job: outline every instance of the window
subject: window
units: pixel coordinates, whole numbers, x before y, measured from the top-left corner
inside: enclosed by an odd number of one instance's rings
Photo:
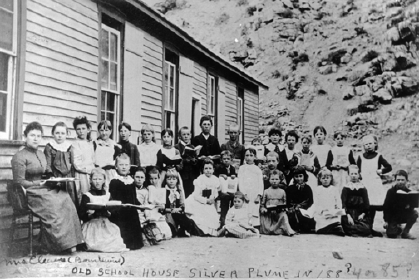
[[[215,109],[216,103],[215,101],[217,88],[216,87],[216,79],[214,76],[210,75],[209,76],[209,81],[208,100],[208,115],[209,115],[214,117],[215,113]]]
[[[101,70],[101,120],[110,120],[114,131],[118,122],[120,95],[120,76],[121,62],[120,49],[121,45],[120,32],[116,29],[106,25],[107,21],[103,19],[102,27],[100,33]]]
[[[164,124],[165,128],[169,128],[176,132],[177,130],[176,126],[177,104],[177,72],[178,58],[177,54],[167,49],[166,49],[165,53],[164,72],[164,95],[163,99],[164,105]]]
[[[17,55],[17,0],[2,0],[0,3],[0,18],[2,19],[0,22],[0,139],[10,139],[11,135],[13,122],[11,120],[13,113],[12,101],[15,90],[16,67]]]
[[[244,89],[240,87],[238,87],[237,106],[237,123],[239,124],[241,133],[240,135],[241,139],[241,143],[244,143],[244,100]]]

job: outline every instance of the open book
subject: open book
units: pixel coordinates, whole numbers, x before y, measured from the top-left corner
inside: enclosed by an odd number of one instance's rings
[[[411,208],[415,208],[419,207],[419,192],[415,191],[406,192],[402,190],[397,190],[396,195],[396,201],[397,205],[403,208],[405,208],[408,204],[410,207]]]
[[[194,148],[188,147],[190,146],[185,146],[185,148],[182,154],[182,156],[188,155],[187,156],[193,157],[197,156],[202,148],[202,145],[199,145]]]
[[[55,183],[64,182],[73,182],[79,179],[73,178],[49,178],[51,179],[47,179],[46,182],[57,182]]]
[[[105,204],[91,203],[87,203],[87,208],[90,209],[94,210],[107,209],[117,209],[123,207],[131,207],[136,208],[142,210],[150,210],[154,208],[156,206],[152,205],[142,205],[126,204],[122,204],[121,201],[109,201]]]

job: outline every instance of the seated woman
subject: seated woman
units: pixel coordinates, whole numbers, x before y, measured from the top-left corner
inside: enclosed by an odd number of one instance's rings
[[[70,253],[75,251],[75,246],[82,243],[83,239],[80,222],[78,218],[75,206],[67,192],[56,184],[51,184],[47,183],[41,179],[46,170],[47,162],[44,154],[37,149],[42,139],[43,130],[41,124],[37,122],[31,122],[25,129],[24,134],[26,138],[26,143],[25,148],[16,153],[12,159],[13,182],[21,185],[26,191],[29,209],[33,211],[34,215],[40,218],[42,225],[40,236],[41,247],[52,253]]]
[[[346,234],[352,236],[369,236],[371,233],[370,223],[368,217],[369,204],[368,191],[360,180],[359,168],[355,165],[349,165],[348,168],[349,177],[350,181],[343,187],[341,196],[342,200],[342,206],[347,215],[342,217],[342,225]]]

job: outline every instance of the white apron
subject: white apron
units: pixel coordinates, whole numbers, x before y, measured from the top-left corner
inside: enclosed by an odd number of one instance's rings
[[[370,200],[370,205],[379,206],[383,205],[385,198],[387,190],[383,185],[380,177],[377,173],[378,167],[378,160],[381,154],[377,154],[373,159],[366,159],[362,154],[362,158],[361,171],[362,181],[368,192],[369,202]]]

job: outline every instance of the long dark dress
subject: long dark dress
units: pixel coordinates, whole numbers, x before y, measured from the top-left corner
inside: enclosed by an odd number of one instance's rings
[[[60,252],[64,250],[69,249],[83,242],[81,227],[74,204],[66,191],[53,186],[44,185],[40,187],[34,181],[40,180],[46,169],[47,162],[44,154],[40,151],[26,147],[14,155],[11,162],[12,166],[14,183],[20,184],[25,188],[28,199],[28,206],[33,212],[35,216],[39,217],[43,225],[40,236],[41,246],[51,252]]]
[[[45,146],[44,152],[47,162],[46,170],[46,174],[48,177],[65,178],[75,177],[74,169],[72,166],[74,160],[71,151],[72,145],[65,142],[60,145],[53,140]],[[67,182],[66,186],[67,191],[76,206],[77,208],[79,204],[77,191],[75,187],[76,182]]]
[[[369,202],[367,189],[360,183],[355,183],[349,182],[342,190],[341,199],[342,197],[342,208],[345,209],[346,213],[351,215],[354,223],[353,225],[348,224],[348,219],[346,215],[342,216],[342,225],[344,230],[347,235],[352,235],[367,236],[371,234],[370,222],[368,218],[368,214]],[[364,214],[364,218],[360,221],[358,218],[360,214]]]
[[[182,179],[185,194],[185,198],[186,198],[193,193],[194,189],[193,181],[199,176],[199,171],[198,162],[196,154],[190,153],[185,152],[185,145],[192,149],[195,147],[191,144],[186,145],[181,142],[177,144],[176,143],[175,148],[179,150],[182,158],[182,163],[180,168],[179,173]]]
[[[109,220],[119,226],[121,232],[121,236],[125,244],[128,248],[132,250],[139,249],[143,247],[142,234],[142,230],[138,214],[136,208],[123,207],[113,212]],[[121,201],[123,205],[124,204],[133,204],[138,205],[140,204],[137,199],[135,186],[132,182],[132,177],[130,182],[127,183],[118,178],[114,178],[110,183],[109,191],[113,200]]]
[[[309,185],[305,184],[301,185],[294,184],[289,186],[286,190],[287,206],[290,211],[287,213],[290,225],[294,231],[300,232],[311,232],[314,228],[315,223],[313,218],[309,218],[301,214],[301,212],[295,207],[307,210],[309,208],[313,205],[313,194],[312,190]]]

